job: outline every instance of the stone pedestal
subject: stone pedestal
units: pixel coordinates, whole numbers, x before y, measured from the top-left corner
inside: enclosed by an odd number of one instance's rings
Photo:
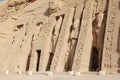
[[[32,74],[32,71],[28,71],[27,74],[29,76],[33,75]]]
[[[76,76],[80,76],[81,74],[81,72],[74,72],[75,77]]]
[[[7,75],[9,75],[9,71],[8,70],[4,73]]]
[[[75,73],[72,71],[68,71],[68,75],[73,75]]]
[[[22,74],[22,72],[20,71],[18,71],[18,74]]]
[[[105,71],[99,71],[99,75],[105,75]]]
[[[48,74],[46,75],[52,76],[53,74],[54,73],[50,71],[46,73]]]

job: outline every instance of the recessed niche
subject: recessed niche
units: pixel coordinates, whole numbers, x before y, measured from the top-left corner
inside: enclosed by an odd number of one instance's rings
[[[37,54],[37,62],[36,67],[36,71],[39,71],[40,62],[41,50],[36,50]]]
[[[41,25],[39,24],[43,24],[43,22],[37,22],[36,25],[39,26]]]
[[[25,25],[21,24],[16,26],[19,30],[20,29]]]

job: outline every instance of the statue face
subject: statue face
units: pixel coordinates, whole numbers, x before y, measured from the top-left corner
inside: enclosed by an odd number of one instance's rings
[[[103,19],[104,14],[103,13],[99,13],[96,17],[100,20],[102,21]]]

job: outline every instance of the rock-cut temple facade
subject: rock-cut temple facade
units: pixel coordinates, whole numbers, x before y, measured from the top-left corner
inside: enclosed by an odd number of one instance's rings
[[[103,70],[107,73],[120,73],[120,0],[5,0],[2,2],[0,2],[0,73],[5,72],[7,69],[11,72],[15,72],[19,71],[26,72],[26,71],[41,72],[47,71],[58,72],[77,71],[84,72],[93,72]]]

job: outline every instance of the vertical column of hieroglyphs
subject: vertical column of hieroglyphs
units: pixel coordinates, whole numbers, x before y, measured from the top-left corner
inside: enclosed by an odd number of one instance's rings
[[[75,54],[74,61],[72,69],[75,71],[79,71],[81,67],[82,72],[83,71],[88,71],[89,65],[90,55],[92,43],[92,10],[94,1],[87,1],[85,5],[85,7],[83,13],[81,27],[80,31],[77,45]]]
[[[54,27],[53,28],[51,38],[50,42],[51,41],[50,51],[49,56],[49,58],[46,69],[48,72],[50,69],[50,68],[53,58],[56,46],[58,39],[61,29],[61,26],[64,18],[61,16],[56,16],[56,20],[57,19]]]
[[[119,6],[119,0],[110,0],[108,10],[107,22],[105,36],[104,45],[103,54],[102,65],[102,69],[105,70],[107,71],[105,72],[111,73],[116,72],[116,70],[118,66],[119,60],[118,61],[119,57],[119,54],[117,52],[117,47],[118,43],[117,43],[119,31],[119,14],[118,10]]]
[[[67,60],[66,59],[65,69],[66,71],[70,71],[72,68],[73,61],[75,52],[78,39],[78,36],[80,29],[81,17],[84,5],[82,2],[81,4],[77,5],[75,9],[75,13],[74,18],[73,25],[71,29],[69,40],[69,48],[68,52],[70,53],[66,54]]]
[[[69,37],[70,29],[70,28],[72,24],[72,21],[74,12],[74,8],[70,8],[66,11],[65,15],[61,29],[61,32],[60,32],[58,41],[56,47],[55,51],[54,56],[51,67],[51,71],[57,71],[58,72],[63,71],[65,63],[64,58],[65,58],[65,54],[67,50],[67,46],[68,48],[67,43]]]

